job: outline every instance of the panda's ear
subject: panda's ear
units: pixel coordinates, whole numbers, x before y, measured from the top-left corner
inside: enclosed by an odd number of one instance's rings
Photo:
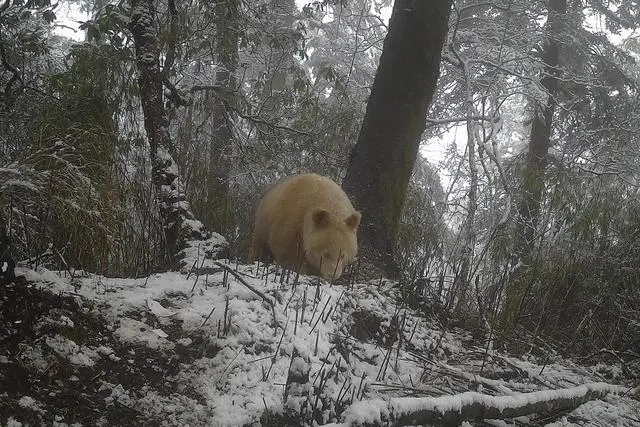
[[[328,211],[320,209],[313,211],[312,217],[314,225],[318,227],[323,227],[329,224],[329,219],[330,215]]]
[[[345,224],[351,229],[355,231],[358,227],[360,223],[361,220],[361,216],[360,212],[356,212],[351,215],[345,220]]]

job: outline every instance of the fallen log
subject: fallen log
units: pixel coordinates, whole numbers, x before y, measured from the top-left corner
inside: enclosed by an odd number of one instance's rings
[[[602,398],[608,394],[628,392],[628,388],[604,383],[591,383],[571,388],[539,391],[528,393],[500,396],[494,396],[473,392],[467,392],[450,396],[411,398],[392,398],[387,401],[380,399],[356,402],[344,412],[342,423],[327,424],[323,427],[348,427],[366,424],[377,426],[401,426],[421,424],[443,426],[456,426],[466,420],[507,419],[543,412],[551,412],[571,410],[590,400]]]

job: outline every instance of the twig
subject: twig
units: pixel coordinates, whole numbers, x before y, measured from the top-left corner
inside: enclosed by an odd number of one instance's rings
[[[327,306],[331,299],[331,296],[329,296],[324,306],[317,319],[310,332],[313,332],[319,322],[323,317],[323,315],[327,307]]]
[[[241,275],[229,267],[217,261],[214,261],[214,265],[215,264],[227,271],[235,277],[238,281],[260,297],[272,307],[276,306],[273,301],[263,293],[258,290],[254,287],[246,282],[241,276]]]
[[[215,307],[213,307],[209,314],[205,319],[201,325],[200,328],[202,328],[206,323],[212,315],[215,310]]]
[[[288,324],[288,320],[287,320],[280,339],[275,352],[272,358],[271,362],[272,362],[268,370],[264,376],[263,377],[263,381],[267,381],[267,380],[274,365],[276,361],[276,358],[279,352],[280,347],[282,343],[284,336],[286,332],[286,328]]]
[[[230,328],[230,319],[229,317],[229,321],[227,324],[227,320],[229,305],[229,298],[230,297],[226,296],[226,300],[224,313],[223,320],[223,336],[227,336]]]
[[[236,359],[243,350],[244,352],[245,346],[243,345],[239,351],[225,368],[218,379],[215,383],[216,384],[220,381],[228,369]]]
[[[364,394],[364,389],[363,391],[362,387],[365,377],[365,372],[363,372],[362,375],[357,392],[355,395],[357,399],[361,392],[362,389],[362,394]],[[354,390],[355,392],[355,387]]]
[[[189,280],[190,276],[194,270],[197,264],[198,259],[195,259],[191,268],[186,278],[186,280]]]
[[[272,300],[249,284],[243,279],[239,273],[235,271],[231,268],[215,260],[214,263],[226,271],[231,274],[242,284],[259,296],[266,302],[268,303],[271,309],[274,321],[275,326],[274,331],[274,335],[277,330],[277,327],[280,326],[276,316],[275,309],[275,304]]]

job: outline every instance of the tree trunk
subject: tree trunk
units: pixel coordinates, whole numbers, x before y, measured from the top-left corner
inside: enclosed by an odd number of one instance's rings
[[[545,174],[551,140],[553,116],[557,104],[556,99],[558,93],[561,40],[567,6],[566,0],[549,0],[548,18],[545,24],[544,45],[542,53],[543,69],[540,83],[547,96],[545,101],[533,100],[533,114],[527,158],[522,173],[522,184],[517,218],[514,254],[517,262],[524,266],[530,265],[536,238],[536,234],[545,184]],[[507,290],[504,310],[512,322],[519,313],[526,286],[523,276],[526,266],[517,270]]]
[[[233,134],[229,120],[229,111],[224,101],[216,94],[212,99],[212,107],[213,129],[209,154],[207,194],[210,216],[208,225],[214,230],[223,233],[229,231],[233,214],[231,210],[229,194],[229,179],[231,171],[232,149]],[[236,74],[238,61],[239,25],[239,9],[238,0],[217,0],[214,5],[214,12],[216,19],[215,62],[217,67],[215,73],[215,85],[221,88],[225,94],[233,94],[236,89]]]
[[[153,0],[131,0],[131,18],[129,26],[134,38],[139,79],[140,96],[144,118],[144,126],[148,137],[152,167],[152,182],[155,189],[165,236],[168,261],[174,261],[178,251],[182,249],[188,238],[203,239],[206,233],[201,223],[195,219],[189,207],[183,187],[178,175],[177,165],[174,160],[175,154],[169,134],[168,123],[163,100],[163,74],[160,68],[160,46],[154,21],[155,9]]]
[[[478,175],[478,170],[476,162],[476,141],[479,137],[476,123],[472,117],[479,115],[474,104],[473,90],[471,80],[471,75],[468,62],[458,51],[454,40],[450,45],[451,50],[458,61],[458,66],[463,76],[465,89],[466,102],[465,103],[467,140],[467,151],[469,170],[469,189],[467,195],[467,213],[461,231],[460,241],[462,246],[460,264],[454,281],[453,290],[449,304],[449,309],[455,306],[456,311],[465,311],[467,303],[467,294],[469,286],[472,262],[476,240],[475,225],[475,215],[477,211]],[[456,26],[460,21],[461,16],[458,16]]]
[[[15,281],[16,278],[15,273],[15,268],[16,264],[11,252],[11,246],[7,228],[0,212],[0,286],[5,286]]]
[[[363,215],[359,237],[361,256],[371,263],[379,264],[387,275],[395,277],[399,272],[393,257],[393,245],[395,241],[406,192],[417,155],[421,136],[425,128],[426,113],[435,91],[438,77],[442,47],[448,30],[448,21],[452,0],[423,1],[411,0],[396,0],[393,9],[378,68],[372,88],[359,138],[351,153],[350,161],[343,186]]]
[[[478,174],[476,161],[475,124],[471,118],[473,101],[470,90],[467,94],[469,99],[468,101],[471,105],[467,111],[467,151],[469,167],[469,189],[467,195],[467,213],[461,231],[461,236],[460,240],[462,246],[460,264],[454,283],[455,311],[466,311],[467,307],[467,295],[470,281],[471,269],[476,239],[475,227],[475,216],[477,209]],[[450,301],[451,305],[450,308],[454,306],[454,301]]]
[[[556,107],[556,98],[558,91],[559,62],[561,45],[561,35],[567,8],[566,0],[550,0],[547,21],[545,25],[545,42],[542,54],[542,59],[544,66],[540,83],[547,96],[546,101],[533,100],[533,118],[530,132],[529,147],[525,166],[522,173],[522,179],[521,198],[518,209],[518,233],[517,254],[524,263],[528,262],[534,245],[545,181],[545,172],[548,161],[548,156],[551,140],[553,115]]]

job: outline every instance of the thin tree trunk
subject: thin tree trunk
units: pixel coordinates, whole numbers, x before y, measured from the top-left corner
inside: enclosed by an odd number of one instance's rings
[[[160,67],[160,47],[154,20],[155,9],[153,0],[131,0],[131,12],[130,29],[134,38],[139,78],[140,96],[144,118],[144,126],[148,137],[152,167],[152,180],[155,190],[166,240],[167,254],[170,261],[174,261],[178,251],[184,247],[186,240],[190,238],[203,239],[206,233],[201,223],[195,219],[186,200],[186,196],[178,174],[177,166],[174,160],[175,151],[171,143],[168,127],[168,122],[163,101],[163,74]]]
[[[472,117],[479,115],[475,108],[471,82],[471,76],[467,60],[459,53],[454,40],[450,45],[451,50],[456,58],[464,80],[466,101],[465,101],[467,141],[467,151],[469,171],[469,189],[467,195],[467,214],[461,230],[461,241],[462,247],[460,265],[454,284],[454,290],[449,308],[453,307],[454,299],[458,299],[455,303],[456,311],[466,310],[466,298],[469,286],[472,261],[476,239],[474,224],[477,207],[478,177],[478,170],[476,162],[476,144],[477,124]],[[456,28],[460,21],[460,14],[457,19]]]
[[[454,295],[457,301],[455,303],[456,311],[466,310],[466,298],[471,278],[471,265],[475,246],[476,236],[474,226],[475,216],[477,209],[477,200],[478,178],[475,151],[474,124],[469,117],[467,120],[467,149],[469,168],[469,189],[467,195],[467,214],[461,232],[461,241],[462,247],[460,265],[454,286],[455,291]]]
[[[230,112],[224,102],[217,95],[212,98],[213,110],[213,129],[209,157],[209,179],[207,185],[207,200],[210,207],[210,228],[225,234],[231,225],[232,217],[229,194],[230,188],[229,179],[231,171],[232,145],[233,136],[229,116]],[[239,7],[238,0],[217,0],[214,5],[214,11],[216,18],[216,29],[215,52],[216,60],[215,85],[223,89],[224,93],[233,94],[236,89],[236,74],[238,62],[239,24]]]
[[[11,252],[11,244],[9,236],[10,229],[9,231],[2,217],[2,213],[0,213],[0,286],[5,286],[16,280],[15,271],[15,267],[16,265]]]
[[[361,255],[373,264],[380,264],[384,272],[391,277],[397,276],[399,272],[393,256],[393,248],[408,185],[417,156],[420,139],[425,127],[426,112],[435,91],[438,77],[442,47],[448,30],[448,20],[451,9],[452,0],[423,1],[407,0],[396,0],[394,6],[377,71],[358,140],[351,153],[350,161],[343,186],[363,215],[359,237]]]

